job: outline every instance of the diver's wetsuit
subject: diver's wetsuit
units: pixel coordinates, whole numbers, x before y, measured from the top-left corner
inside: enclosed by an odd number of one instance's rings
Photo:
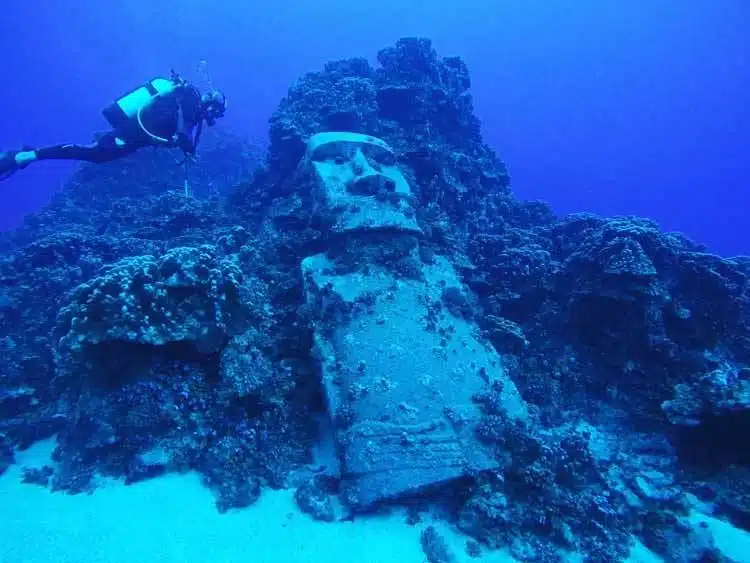
[[[178,133],[176,143],[167,145],[181,148],[187,154],[194,154],[199,137],[196,129],[201,121],[201,95],[197,88],[191,85],[183,85],[177,87],[174,91],[158,98],[142,114],[142,125],[153,135],[166,139],[172,139]],[[114,130],[103,135],[94,143],[87,145],[69,144],[57,145],[35,149],[37,160],[63,159],[70,160],[79,160],[97,163],[109,162],[129,155],[146,146],[164,146],[165,143],[157,141],[147,134],[135,120],[127,129]]]
[[[131,141],[126,141],[123,145],[117,142],[118,134],[113,131],[102,136],[95,142],[89,145],[69,144],[57,145],[36,149],[37,160],[61,159],[86,161],[96,163],[102,163],[112,161],[131,154],[140,148],[149,144],[148,142],[143,143]]]

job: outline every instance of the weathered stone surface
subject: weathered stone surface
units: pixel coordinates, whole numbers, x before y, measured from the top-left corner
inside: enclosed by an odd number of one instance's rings
[[[339,426],[345,479],[349,489],[348,502],[357,508],[497,466],[495,461],[476,437],[475,428],[481,414],[471,397],[492,382],[502,382],[504,404],[510,417],[523,417],[526,409],[512,382],[506,377],[498,352],[478,339],[476,327],[471,320],[455,316],[440,304],[446,287],[464,291],[450,263],[438,256],[434,264],[422,266],[423,279],[399,279],[387,268],[369,266],[368,271],[335,275],[335,265],[324,254],[306,258],[303,267],[308,302],[316,306],[320,319],[315,341],[330,413]]]
[[[327,132],[314,135],[310,138],[305,156],[300,166],[305,171],[312,173],[314,186],[313,194],[318,214],[323,215],[334,233],[345,233],[361,230],[388,229],[421,232],[417,224],[414,211],[414,199],[408,183],[396,164],[396,158],[392,148],[383,141],[372,136],[347,132]]]

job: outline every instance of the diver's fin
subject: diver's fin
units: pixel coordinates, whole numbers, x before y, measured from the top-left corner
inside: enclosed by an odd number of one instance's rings
[[[19,164],[16,160],[16,156],[19,152],[30,151],[34,151],[35,149],[25,145],[20,151],[10,151],[0,152],[0,181],[8,178],[14,174],[19,170],[27,167],[31,162],[26,162]]]
[[[5,180],[11,176],[21,168],[15,160],[15,152],[11,151],[12,152],[4,152],[0,153],[0,180]]]

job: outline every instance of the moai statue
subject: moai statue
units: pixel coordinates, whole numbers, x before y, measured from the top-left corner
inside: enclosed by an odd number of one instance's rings
[[[315,318],[315,352],[319,362],[328,409],[334,424],[346,501],[354,509],[364,509],[376,503],[496,467],[496,461],[476,438],[475,427],[481,415],[471,396],[495,382],[501,383],[503,404],[510,418],[526,416],[525,407],[512,381],[504,373],[501,359],[495,349],[480,340],[476,324],[471,320],[466,291],[449,261],[441,256],[420,257],[419,238],[422,234],[414,215],[415,200],[390,148],[384,141],[363,134],[330,132],[317,134],[309,140],[306,154],[300,165],[301,178],[309,183],[316,213],[330,230],[328,251],[305,258],[302,265],[307,303]]]

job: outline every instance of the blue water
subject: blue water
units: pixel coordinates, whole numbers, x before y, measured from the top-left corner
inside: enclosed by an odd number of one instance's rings
[[[206,0],[125,0],[115,3],[79,0],[74,11],[65,3],[47,3],[42,10],[36,3],[9,0],[2,5],[0,41],[4,86],[0,91],[0,148],[89,141],[93,132],[107,128],[99,112],[114,98],[148,78],[174,68],[194,79],[203,60],[215,84],[226,90],[231,100],[225,126],[248,137],[264,139],[268,117],[291,83],[304,72],[319,69],[326,61],[354,56],[370,57],[403,35],[429,36],[440,53],[462,56],[472,72],[473,94],[485,138],[508,164],[517,196],[548,200],[559,213],[587,210],[605,214],[636,214],[655,218],[665,230],[680,230],[725,256],[750,252],[750,192],[747,181],[750,171],[750,107],[747,103],[747,86],[750,82],[750,3],[738,0],[686,3],[675,0],[636,0],[631,2],[542,0],[409,2],[382,0],[376,3],[333,1],[247,2],[214,2]],[[43,205],[71,171],[70,163],[44,162],[1,184],[0,229],[13,228],[28,213]]]

